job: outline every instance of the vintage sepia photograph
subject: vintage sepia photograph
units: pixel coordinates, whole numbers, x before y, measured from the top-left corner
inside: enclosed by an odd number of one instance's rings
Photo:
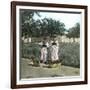
[[[54,4],[43,3],[23,2],[12,2],[11,5],[11,44],[12,48],[11,53],[11,88],[19,88],[34,87],[55,86],[67,85],[86,84],[87,82],[87,6],[75,5]]]

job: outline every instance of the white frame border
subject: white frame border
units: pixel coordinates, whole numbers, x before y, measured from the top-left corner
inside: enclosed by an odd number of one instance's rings
[[[17,75],[16,80],[17,85],[30,84],[45,83],[61,82],[71,82],[80,81],[84,81],[84,72],[85,74],[84,67],[85,67],[84,64],[84,56],[85,58],[84,53],[84,40],[85,42],[84,37],[85,37],[84,34],[84,26],[85,28],[84,23],[85,22],[84,19],[85,21],[84,16],[85,18],[84,11],[85,13],[84,9],[78,9],[64,8],[58,8],[44,7],[30,6],[16,6],[16,57],[17,55],[16,60],[16,77]],[[19,9],[32,9],[39,10],[37,9],[41,10],[45,10],[58,11],[72,11],[81,12],[82,14],[81,13],[82,17],[82,21],[79,23],[81,24],[80,31],[80,76],[70,76],[51,78],[52,77],[48,78],[39,78],[25,79],[19,80],[19,74],[20,76],[19,72],[20,73],[19,69],[20,71],[19,64],[19,59],[20,61],[19,54],[19,49],[20,51],[19,46],[20,33],[19,30],[19,19],[20,21],[19,16]]]

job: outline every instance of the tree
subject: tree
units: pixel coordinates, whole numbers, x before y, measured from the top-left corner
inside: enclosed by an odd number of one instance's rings
[[[41,25],[41,21],[39,19],[37,20],[33,23],[31,29],[32,27],[32,36],[35,37],[40,37],[42,33]]]
[[[80,24],[78,23],[76,23],[74,27],[70,28],[69,27],[68,34],[66,36],[70,38],[79,38],[80,36]]]
[[[55,20],[51,18],[45,18],[36,20],[33,18],[35,13],[37,15],[40,17],[40,16],[39,12],[30,10],[25,10],[21,9],[20,12],[20,28],[22,32],[21,36],[23,36],[27,38],[30,37],[38,37],[43,36],[41,37],[46,36],[54,37],[52,36],[56,35],[63,35],[65,30],[65,26],[64,23],[60,22],[59,20]]]
[[[63,35],[65,30],[65,26],[64,23],[61,22],[57,20],[55,20],[51,18],[44,18],[43,20],[42,18],[41,29],[41,33],[42,31],[41,35],[44,36],[48,36],[53,37],[55,35]]]
[[[22,32],[22,34],[20,35],[27,37],[28,37],[32,36],[35,25],[35,20],[33,18],[34,14],[37,14],[40,18],[40,14],[36,11],[27,10],[21,9],[20,12],[20,28]]]

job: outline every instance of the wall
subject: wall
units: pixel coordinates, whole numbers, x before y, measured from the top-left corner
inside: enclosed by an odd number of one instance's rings
[[[10,1],[12,0],[0,0],[0,90],[10,90]],[[64,90],[78,90],[76,89],[81,90],[89,90],[90,86],[90,77],[89,77],[89,84],[87,85],[83,85],[67,86],[54,87],[38,88],[33,88],[29,90],[51,90],[49,89],[56,90],[54,89],[61,90],[59,89]],[[36,2],[34,1],[39,2],[50,2],[55,3],[70,4],[75,4],[88,5],[89,10],[90,8],[90,0],[30,0],[31,1]],[[88,22],[89,24],[90,22],[90,17],[88,17]],[[89,75],[90,76],[90,71],[89,69],[88,77]],[[88,14],[89,14],[88,16],[90,15],[90,10],[87,11],[89,11]],[[88,28],[88,30],[90,29],[90,25]],[[89,30],[88,33],[89,35],[90,33],[90,32]],[[87,66],[89,67],[87,68],[90,68],[90,65]],[[89,41],[89,46],[90,46],[90,42]],[[88,61],[89,60],[90,58],[90,55],[89,57]],[[89,65],[90,62],[90,61],[89,61],[88,62]],[[22,89],[20,90],[24,90],[26,89]],[[90,34],[89,36],[90,39]],[[89,48],[87,49],[90,49],[90,47]],[[24,0],[20,0],[22,1]],[[28,0],[26,0],[28,1],[30,1]],[[89,52],[90,54],[90,51]]]

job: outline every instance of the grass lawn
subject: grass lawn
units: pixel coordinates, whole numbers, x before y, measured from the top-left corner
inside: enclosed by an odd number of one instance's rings
[[[22,58],[20,64],[20,66],[21,70],[20,68],[21,79],[24,78],[22,79],[29,78],[34,78],[49,77],[56,77],[71,76],[79,76],[80,74],[80,69],[78,68],[76,68],[68,66],[63,65],[59,65],[55,68],[53,68],[43,67],[41,63],[40,66],[36,67],[29,64],[31,62],[29,61],[31,60]]]

